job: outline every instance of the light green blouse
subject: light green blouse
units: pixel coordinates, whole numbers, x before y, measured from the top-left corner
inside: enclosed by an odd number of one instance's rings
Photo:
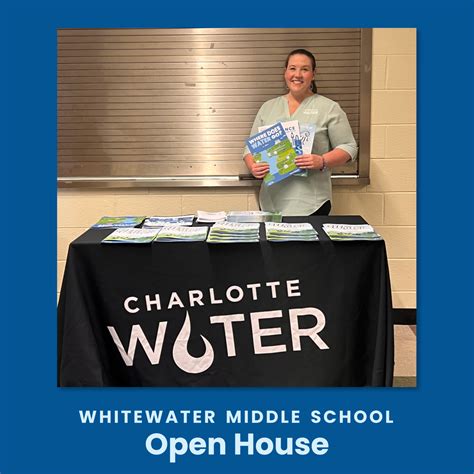
[[[270,125],[280,121],[297,120],[301,123],[313,123],[317,126],[312,153],[321,155],[337,148],[344,150],[355,160],[357,153],[357,145],[345,113],[337,103],[323,96],[316,94],[305,99],[300,105],[294,114],[290,115],[286,96],[277,97],[266,102],[262,105],[255,118],[250,135],[257,133],[260,126]],[[331,171],[309,170],[308,177],[292,176],[276,184],[269,186],[262,182],[260,190],[260,208],[265,211],[280,211],[284,216],[308,215],[312,214],[328,200],[332,198]],[[247,147],[244,152],[244,156],[250,152]]]

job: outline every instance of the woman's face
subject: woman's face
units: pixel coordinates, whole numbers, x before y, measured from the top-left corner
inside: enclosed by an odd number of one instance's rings
[[[311,92],[311,82],[314,78],[314,74],[311,59],[305,55],[301,54],[296,54],[289,57],[288,64],[284,76],[286,84],[290,92],[299,95],[306,94]]]

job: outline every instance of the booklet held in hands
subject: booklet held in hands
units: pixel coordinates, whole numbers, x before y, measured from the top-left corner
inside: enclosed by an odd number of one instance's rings
[[[256,162],[264,162],[268,163],[270,167],[269,172],[264,179],[264,183],[270,186],[296,174],[304,172],[296,166],[295,161],[297,154],[288,137],[281,122],[279,122],[273,126],[248,138],[246,142],[250,152]]]

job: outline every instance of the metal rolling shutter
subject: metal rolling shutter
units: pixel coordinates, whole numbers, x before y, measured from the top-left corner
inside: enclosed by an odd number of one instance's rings
[[[288,52],[296,48],[306,48],[316,55],[318,92],[337,101],[347,113],[360,148],[359,160],[338,170],[337,174],[358,182],[368,177],[370,105],[371,29],[58,29],[58,176],[62,185],[74,184],[73,178],[101,184],[115,182],[137,186],[142,182],[152,185],[166,182],[161,178],[173,178],[176,186],[186,177],[202,185],[204,177],[212,185],[212,177],[234,177],[248,173],[241,159],[242,150],[257,110],[264,101],[284,93],[283,66]]]

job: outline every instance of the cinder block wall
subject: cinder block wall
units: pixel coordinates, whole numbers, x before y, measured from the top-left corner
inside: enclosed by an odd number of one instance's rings
[[[360,214],[384,236],[388,250],[394,308],[416,308],[416,29],[374,29],[373,46],[371,143],[371,184],[367,186],[335,186],[333,214]],[[185,188],[169,189],[145,189],[58,190],[58,250],[57,263],[58,293],[61,284],[69,242],[78,236],[103,215],[171,215],[192,213],[199,209],[212,211],[241,209],[254,210],[258,209],[255,191],[243,188],[207,189]]]

